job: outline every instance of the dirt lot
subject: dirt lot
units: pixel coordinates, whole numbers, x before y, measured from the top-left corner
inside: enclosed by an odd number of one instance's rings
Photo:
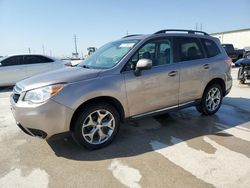
[[[122,125],[116,140],[109,146],[100,150],[92,151],[85,150],[74,143],[70,136],[66,134],[52,139],[48,143],[42,140],[25,135],[16,125],[9,108],[9,96],[11,92],[8,88],[3,89],[0,93],[0,187],[101,187],[172,187],[240,187],[245,188],[250,186],[250,85],[240,85],[234,80],[233,88],[230,94],[224,99],[222,107],[216,115],[208,117],[202,116],[192,107],[181,111],[128,123]],[[233,69],[233,77],[236,77],[237,69]]]

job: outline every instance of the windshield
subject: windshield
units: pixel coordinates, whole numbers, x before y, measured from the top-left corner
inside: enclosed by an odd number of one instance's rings
[[[135,46],[135,44],[139,42],[139,40],[124,40],[122,41],[117,41],[109,43],[105,45],[92,54],[90,57],[80,63],[78,66],[87,68],[106,69],[110,68],[114,66]]]

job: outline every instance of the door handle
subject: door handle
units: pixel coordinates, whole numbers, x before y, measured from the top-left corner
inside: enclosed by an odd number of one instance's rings
[[[204,69],[209,69],[209,64],[205,64],[203,65]]]
[[[168,73],[168,76],[173,77],[177,75],[178,71],[172,71]]]

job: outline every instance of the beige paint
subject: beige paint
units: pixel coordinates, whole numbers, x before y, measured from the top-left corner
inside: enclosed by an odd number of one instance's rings
[[[237,48],[242,49],[242,48],[249,47],[250,49],[250,28],[249,30],[243,31],[234,32],[226,33],[221,33],[211,34],[211,35],[220,39],[221,43],[232,43],[236,49]]]

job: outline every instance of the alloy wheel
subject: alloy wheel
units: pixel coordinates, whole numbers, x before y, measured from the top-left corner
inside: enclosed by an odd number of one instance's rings
[[[82,135],[86,142],[96,145],[101,144],[107,141],[112,135],[114,131],[115,125],[115,121],[114,117],[109,111],[104,109],[100,109],[93,112],[88,115],[83,122],[82,129]]]
[[[221,94],[220,90],[216,87],[212,88],[211,88],[207,94],[206,99],[206,105],[207,109],[211,112],[216,110],[219,106],[221,101]]]

